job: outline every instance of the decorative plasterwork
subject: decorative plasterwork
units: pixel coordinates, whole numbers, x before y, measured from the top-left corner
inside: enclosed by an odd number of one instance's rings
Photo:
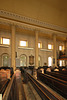
[[[47,22],[43,22],[33,19],[23,16],[20,16],[16,14],[8,12],[1,10],[0,11],[0,24],[16,25],[14,26],[19,27],[26,30],[36,31],[37,30],[42,33],[49,34],[55,34],[60,35],[60,34],[67,37],[67,28],[65,28],[61,27],[46,23]]]
[[[61,35],[65,37],[67,37],[67,33],[60,32],[48,29],[36,26],[27,24],[26,23],[22,23],[15,21],[7,19],[1,18],[0,19],[0,24],[2,24],[15,25],[17,27],[19,27],[26,30],[37,31],[41,32],[42,33],[54,35],[53,34]]]
[[[55,25],[44,22],[34,19],[23,16],[20,16],[20,15],[9,12],[1,10],[0,11],[0,16],[3,17],[8,18],[14,20],[19,21],[30,24],[42,27],[56,30],[60,31],[67,32],[67,28],[65,28]]]

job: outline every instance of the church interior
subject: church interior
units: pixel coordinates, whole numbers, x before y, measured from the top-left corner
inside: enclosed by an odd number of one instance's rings
[[[67,1],[65,0],[5,0],[0,0],[0,100],[67,100]]]

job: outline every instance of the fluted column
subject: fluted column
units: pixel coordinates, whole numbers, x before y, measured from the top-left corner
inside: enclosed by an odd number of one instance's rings
[[[16,67],[16,63],[15,54],[15,44],[16,46],[15,41],[15,27],[16,26],[12,25],[12,29],[11,40],[11,67],[13,67],[14,71]]]
[[[56,35],[53,35],[53,66],[57,66],[57,60],[56,47]]]
[[[35,31],[35,67],[37,70],[38,66],[38,31]]]

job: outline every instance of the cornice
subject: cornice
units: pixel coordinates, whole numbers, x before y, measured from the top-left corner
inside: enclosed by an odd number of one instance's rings
[[[13,13],[2,10],[0,10],[0,17],[9,19],[23,23],[29,24],[32,25],[39,27],[40,27],[52,30],[61,32],[66,33],[67,33],[67,28],[62,27],[48,23],[44,22],[34,19],[23,16]]]
[[[42,33],[54,35],[53,34],[61,35],[66,37],[67,35],[66,33],[56,31],[44,28],[32,25],[24,23],[22,23],[15,21],[7,19],[1,18],[0,19],[0,24],[11,25],[9,26],[16,25],[14,26],[18,27],[22,29],[29,30],[36,32],[34,31],[38,31],[39,34],[39,32]]]

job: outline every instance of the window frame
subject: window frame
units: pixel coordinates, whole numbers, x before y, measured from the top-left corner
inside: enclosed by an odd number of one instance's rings
[[[42,42],[37,42],[40,43],[40,47],[37,48],[42,48]]]
[[[22,47],[28,47],[28,41],[26,40],[20,40],[19,42],[19,46]],[[21,46],[20,43],[22,41],[26,41],[26,46]]]
[[[4,66],[4,63],[3,56],[6,56],[4,55],[8,56],[7,61],[7,66],[9,67],[9,61],[8,63],[9,58],[9,54],[8,53],[4,53],[1,55],[2,59],[2,66],[7,67],[6,66],[6,65]]]
[[[48,58],[49,59],[49,57],[51,58],[51,65],[49,65],[49,60],[48,61],[48,66],[52,66],[52,61],[53,63],[52,57],[50,55]]]
[[[60,67],[65,66],[65,60],[59,60],[59,65]],[[62,62],[60,63],[60,62]],[[61,65],[61,66],[60,66]]]
[[[26,57],[26,66],[22,66],[22,67],[26,67],[27,65],[27,55],[25,54],[21,54],[20,57],[20,61],[21,61],[21,57],[24,56]],[[21,62],[19,63],[21,64]],[[21,67],[21,65],[19,66]]]
[[[62,50],[58,49],[60,50],[58,51],[63,51],[63,47],[65,46],[61,45],[59,45],[59,48],[61,46],[62,48]]]
[[[51,49],[47,48],[50,50],[54,49],[53,48],[53,44],[49,44],[47,45],[51,45]]]
[[[1,44],[4,45],[10,45],[10,38],[5,37],[1,37]],[[9,39],[9,44],[3,44],[3,39]]]

